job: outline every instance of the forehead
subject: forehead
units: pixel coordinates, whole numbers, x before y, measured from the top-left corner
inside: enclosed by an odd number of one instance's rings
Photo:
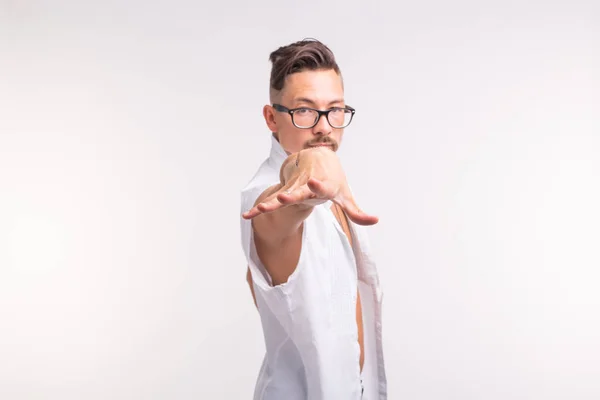
[[[304,71],[292,74],[287,77],[282,92],[282,100],[289,102],[293,102],[299,98],[304,98],[309,99],[316,103],[328,103],[332,101],[336,101],[343,98],[344,93],[342,79],[334,70],[318,70],[316,71]]]

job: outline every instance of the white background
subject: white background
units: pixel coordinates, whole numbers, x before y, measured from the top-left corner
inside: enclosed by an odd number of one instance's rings
[[[600,188],[600,2],[517,1],[331,2],[66,1],[0,0],[0,399],[250,399],[264,350],[260,322],[245,281],[246,267],[239,240],[239,192],[269,152],[270,135],[260,113],[268,98],[269,52],[304,37],[317,37],[332,48],[344,73],[347,103],[359,110],[339,151],[361,206],[382,219],[370,229],[384,289],[384,335],[390,399],[431,400],[600,399]]]

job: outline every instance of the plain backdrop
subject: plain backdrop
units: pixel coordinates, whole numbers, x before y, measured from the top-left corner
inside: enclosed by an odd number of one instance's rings
[[[598,400],[600,393],[600,4],[596,1],[387,1],[268,2],[0,0],[0,398],[8,400],[250,399],[264,350],[260,321],[245,281],[246,266],[239,239],[240,191],[268,154],[271,139],[260,110],[268,101],[269,53],[282,45],[308,37],[318,38],[332,48],[344,73],[347,103],[358,109],[354,122],[346,131],[340,155],[361,207],[381,218],[370,231],[384,292],[384,341],[390,400]]]

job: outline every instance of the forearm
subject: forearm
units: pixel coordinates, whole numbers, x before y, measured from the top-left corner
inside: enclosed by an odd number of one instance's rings
[[[244,214],[244,218],[253,219],[253,230],[267,247],[278,246],[281,242],[294,237],[299,231],[303,222],[310,214],[315,206],[322,204],[329,200],[337,201],[342,205],[352,206],[350,210],[345,207],[353,220],[364,219],[364,215],[357,210],[355,204],[351,204],[352,198],[345,180],[345,176],[338,159],[334,152],[325,148],[304,149],[298,153],[290,155],[283,164],[280,171],[280,183],[266,190],[257,200],[253,208]]]
[[[277,246],[283,241],[297,233],[305,220],[312,212],[314,205],[300,204],[294,204],[283,207],[271,212],[260,215],[253,219],[253,227],[256,234],[265,242],[272,245]],[[261,194],[254,205],[256,205],[264,201],[283,188],[287,182],[294,169],[298,168],[297,164],[299,153],[289,155],[280,168],[280,183],[271,187]]]
[[[294,204],[281,208],[269,213],[262,214],[253,219],[252,224],[255,233],[261,241],[270,246],[278,246],[287,239],[298,233],[304,221],[313,211],[314,206]]]

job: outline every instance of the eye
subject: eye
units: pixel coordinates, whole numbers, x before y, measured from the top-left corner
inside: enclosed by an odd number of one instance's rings
[[[313,110],[311,110],[307,108],[300,108],[294,111],[294,112],[300,115],[306,114],[311,112]]]

